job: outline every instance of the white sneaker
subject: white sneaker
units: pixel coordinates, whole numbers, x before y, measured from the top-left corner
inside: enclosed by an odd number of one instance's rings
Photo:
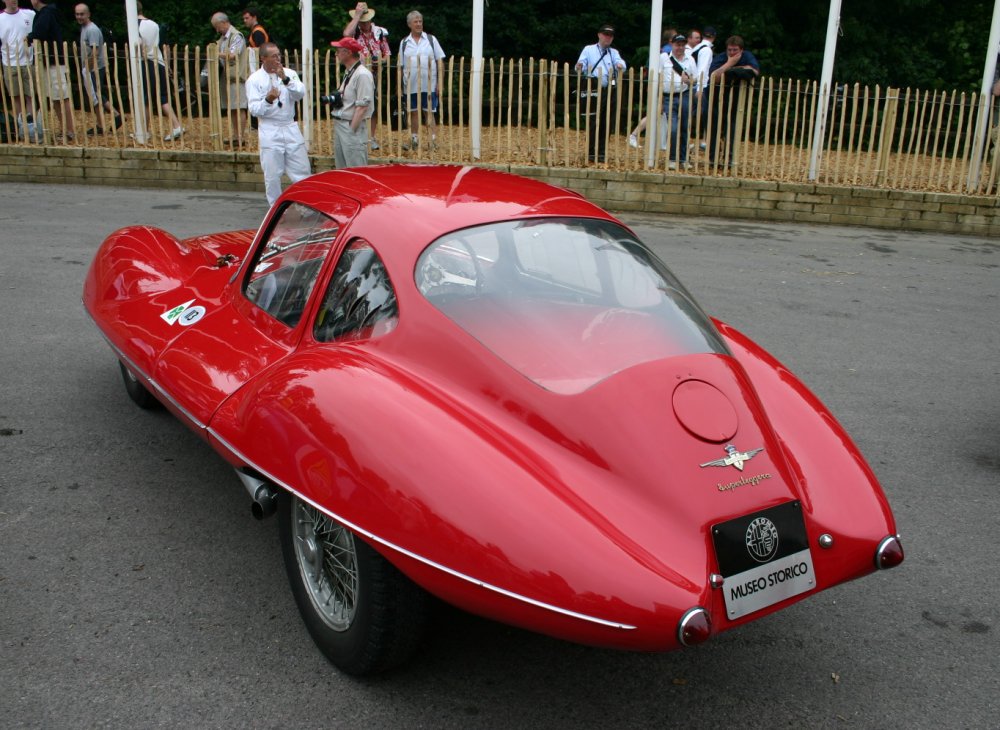
[[[173,141],[179,139],[186,130],[182,127],[177,127],[172,130],[169,134],[164,137],[164,141]]]
[[[414,150],[418,149],[419,144],[419,140],[416,135],[412,135],[411,140],[408,144],[406,143],[402,144],[402,149],[407,150]]]
[[[628,139],[628,143],[631,147],[635,148],[639,147],[637,136],[634,134],[630,134]]]
[[[703,151],[707,149],[707,144],[706,142],[702,142],[699,144],[699,148],[702,152]]]
[[[673,161],[669,161],[667,165],[667,169],[672,170],[676,170],[677,168],[677,163]]]
[[[373,138],[371,138],[370,141],[370,146],[371,150],[379,150],[380,146],[378,142]]]

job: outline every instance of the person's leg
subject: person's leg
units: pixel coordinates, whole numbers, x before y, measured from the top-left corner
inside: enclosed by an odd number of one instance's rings
[[[594,127],[594,153],[596,162],[603,162],[605,155],[605,141],[607,133],[608,88],[601,88],[597,106],[597,114]]]
[[[376,150],[380,149],[377,139],[377,134],[379,118],[381,111],[381,103],[378,97],[376,97],[374,105],[374,112],[370,120],[370,133],[371,149]]]
[[[631,132],[629,136],[629,144],[633,147],[638,147],[638,136],[644,132],[647,126],[647,117],[643,116],[635,127]]]
[[[95,115],[96,127],[95,131],[99,133],[106,129],[106,120],[104,114],[104,108],[105,104],[101,95],[102,90],[100,80],[99,71],[92,71],[84,77],[89,80],[91,97],[90,102]]]
[[[589,161],[594,161],[596,158],[596,147],[597,125],[598,112],[597,107],[597,98],[592,91],[581,92],[579,100],[579,116],[581,125],[587,130],[587,152]]]
[[[165,66],[155,63],[155,75],[159,92],[158,97],[161,113],[167,120],[169,126],[164,141],[178,140],[185,130],[182,126],[170,102],[170,94],[168,80]],[[151,65],[155,62],[149,61]]]
[[[431,145],[436,144],[436,114],[438,106],[438,99],[436,91],[427,96],[425,107],[425,111],[426,123],[430,133],[431,141]]]
[[[264,177],[265,191],[269,205],[273,205],[282,192],[281,185],[281,177],[284,160],[284,151],[279,147],[273,147],[262,145],[259,152],[260,161]]]
[[[677,163],[680,141],[680,136],[679,132],[681,93],[675,93],[669,97],[669,129],[668,156],[671,163]]]
[[[73,114],[68,77],[65,66],[53,66],[48,69],[47,77],[48,81],[48,95],[55,115],[60,121],[65,139],[70,140],[75,137],[75,123]]]
[[[738,126],[740,91],[742,84],[737,84],[732,87],[730,91],[730,99],[728,103],[728,123],[727,127],[728,163],[732,166],[737,160],[737,156],[739,139],[741,135],[741,131]]]
[[[345,127],[349,130],[349,123],[343,120],[334,120],[334,146],[335,168],[340,169],[347,167],[347,153],[345,147]]]
[[[296,141],[285,144],[284,167],[285,173],[293,183],[305,178],[311,174],[310,162],[304,140],[300,139]]]
[[[176,136],[180,136],[178,130],[183,133],[183,129],[177,116],[169,102],[163,104],[161,108],[164,114],[168,119],[172,132],[174,132]]]
[[[410,143],[402,145],[404,150],[417,149],[419,144],[419,132],[421,120],[420,118],[422,106],[421,101],[423,95],[419,93],[410,93],[408,99],[408,126],[410,134]]]
[[[709,158],[711,164],[716,164],[717,160],[725,155],[724,143],[722,139],[722,130],[725,123],[722,118],[725,113],[727,98],[725,85],[714,85],[712,90],[713,98],[711,99],[708,136]]]
[[[682,166],[687,164],[688,156],[690,106],[690,92],[684,92],[679,96],[677,129],[678,141],[678,159]]]
[[[600,105],[599,116],[597,146],[597,159],[601,162],[605,161],[608,142],[611,134],[615,127],[615,86],[611,85],[602,89],[602,96]]]
[[[343,122],[344,126],[338,135],[340,141],[346,167],[361,167],[368,164],[368,133],[367,124],[361,124],[356,131],[352,131],[349,122]]]

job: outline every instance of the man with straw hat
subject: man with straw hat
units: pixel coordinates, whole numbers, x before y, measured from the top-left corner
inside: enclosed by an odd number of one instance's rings
[[[378,90],[382,64],[390,59],[391,53],[388,41],[389,33],[387,29],[371,23],[376,11],[364,2],[358,2],[354,10],[350,12],[351,19],[343,30],[343,37],[351,37],[360,42],[362,46],[361,59],[372,72],[376,82],[376,93],[371,120],[370,145],[372,150],[378,150],[380,147],[376,139],[376,135],[379,116],[379,95]]]

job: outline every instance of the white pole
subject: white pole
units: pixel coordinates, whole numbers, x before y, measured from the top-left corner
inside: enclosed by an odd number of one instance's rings
[[[645,139],[646,143],[646,150],[647,166],[652,167],[655,163],[655,156],[659,138],[658,125],[661,110],[652,106],[656,102],[660,81],[660,50],[663,0],[651,0],[651,14],[649,42],[647,108],[646,116],[647,122]]]
[[[837,35],[839,31],[841,0],[831,0],[829,14],[825,49],[819,89],[819,96],[816,108],[816,118],[814,122],[814,134],[808,176],[808,180],[816,180],[823,141],[825,137],[826,122],[831,89],[833,68],[836,54]]]
[[[303,134],[308,152],[311,142],[312,118],[313,107],[312,102],[314,72],[313,63],[313,21],[312,0],[300,0],[301,20],[301,28],[302,78],[306,91],[303,101]]]
[[[472,74],[470,94],[470,108],[469,112],[472,152],[473,158],[477,160],[481,158],[482,91],[484,0],[473,0]]]
[[[142,70],[144,58],[138,27],[138,14],[135,0],[126,0],[125,5],[126,12],[129,52],[128,56],[130,67],[131,79],[133,135],[136,142],[144,145],[149,139],[145,119],[145,100],[142,76]],[[156,60],[154,55],[154,65]]]
[[[992,103],[992,94],[991,89],[995,73],[998,50],[1000,42],[1000,0],[995,0],[995,4],[991,28],[989,37],[980,97],[980,106],[975,131],[972,156],[967,184],[967,191],[972,194],[979,186],[981,170],[983,160],[986,135],[987,114]]]

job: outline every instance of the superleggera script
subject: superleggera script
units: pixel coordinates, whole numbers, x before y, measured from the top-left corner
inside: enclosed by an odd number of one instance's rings
[[[735,489],[742,486],[751,485],[755,485],[763,480],[772,478],[771,473],[763,473],[761,474],[744,477],[736,481],[725,484],[721,483],[717,484],[718,491],[727,491]]]

